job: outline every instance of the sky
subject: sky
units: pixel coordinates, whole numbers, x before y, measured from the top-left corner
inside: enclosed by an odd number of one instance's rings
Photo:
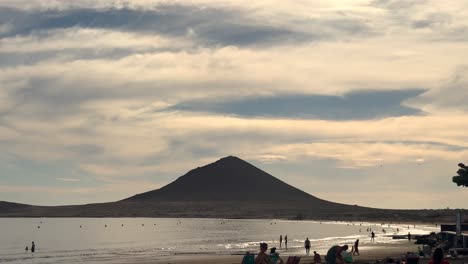
[[[459,162],[468,162],[468,5],[464,0],[318,0],[314,1],[232,0],[133,0],[85,0],[77,1],[35,0],[0,0],[0,200],[41,205],[59,205],[114,201],[164,186],[190,170],[229,155],[238,156],[288,183],[320,198],[343,203],[383,208],[466,208],[468,190],[451,183]]]

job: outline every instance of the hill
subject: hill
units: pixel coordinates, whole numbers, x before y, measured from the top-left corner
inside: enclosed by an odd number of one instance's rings
[[[124,200],[127,201],[240,201],[265,201],[272,202],[291,201],[326,202],[287,184],[267,173],[244,161],[236,157],[230,156],[221,159],[213,163],[192,170],[180,177],[175,181],[159,189],[136,195]]]
[[[159,217],[203,217],[226,218],[267,218],[357,220],[391,220],[425,221],[433,221],[453,218],[453,210],[390,210],[370,208],[336,203],[320,199],[283,182],[258,168],[236,157],[229,156],[207,165],[190,171],[173,182],[159,189],[143,193],[115,202],[95,204],[62,206],[35,206],[4,202],[0,202],[0,217]]]

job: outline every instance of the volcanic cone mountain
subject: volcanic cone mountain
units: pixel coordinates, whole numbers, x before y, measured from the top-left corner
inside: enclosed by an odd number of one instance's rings
[[[26,216],[47,217],[179,217],[248,218],[289,218],[298,219],[307,218],[311,219],[368,220],[382,219],[419,220],[423,217],[436,217],[440,218],[450,216],[450,212],[443,211],[403,210],[387,210],[348,205],[325,201],[293,187],[254,166],[236,157],[229,156],[207,165],[190,171],[173,182],[159,189],[143,193],[115,202],[95,204],[60,206],[37,206],[0,202],[0,217]]]
[[[259,201],[277,202],[292,201],[305,201],[322,203],[326,201],[321,200],[283,182],[269,174],[246,162],[236,157],[230,156],[221,159],[211,164],[197,168],[180,177],[175,181],[160,189],[136,195],[125,200],[128,201],[239,201],[248,201],[252,202]]]

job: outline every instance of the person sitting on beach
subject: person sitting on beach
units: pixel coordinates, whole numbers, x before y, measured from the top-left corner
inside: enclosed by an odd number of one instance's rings
[[[271,258],[264,252],[266,252],[268,248],[268,244],[266,243],[260,243],[260,251],[255,259],[255,264],[274,264],[271,260]]]
[[[315,264],[320,263],[322,263],[320,254],[318,254],[315,250],[314,253],[313,251],[314,255],[313,261]]]
[[[276,247],[272,247],[274,248],[270,248],[270,259],[271,259],[273,263],[278,264],[284,264],[284,263],[280,256],[279,257],[279,253],[276,252]]]
[[[25,251],[28,252],[29,250],[28,246],[26,246]]]
[[[344,264],[344,261],[341,253],[344,251],[348,250],[348,245],[341,246],[335,245],[336,246],[332,246],[328,251],[326,257],[326,263],[329,264]]]
[[[431,264],[449,264],[449,262],[445,260],[444,259],[444,253],[442,249],[443,248],[436,248],[433,254],[432,260],[428,263]]]
[[[252,254],[248,251],[247,251],[244,256],[242,260],[241,264],[250,264],[254,262],[254,255]]]

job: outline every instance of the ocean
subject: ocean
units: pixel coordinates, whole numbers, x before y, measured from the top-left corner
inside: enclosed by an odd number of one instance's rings
[[[241,254],[246,251],[257,252],[259,243],[266,242],[271,247],[276,246],[280,253],[297,254],[304,254],[303,243],[308,237],[312,245],[311,250],[324,254],[329,247],[336,244],[353,244],[356,239],[360,239],[360,249],[371,247],[369,227],[376,232],[376,244],[396,242],[390,236],[397,233],[402,234],[427,234],[432,231],[439,231],[438,227],[425,225],[410,226],[406,224],[390,223],[334,222],[300,221],[278,220],[272,219],[264,220],[198,219],[152,218],[0,218],[0,263],[129,263],[144,262],[154,260],[165,256],[187,254]],[[288,249],[279,248],[279,235],[288,236]],[[30,249],[32,240],[36,245],[36,253],[24,251],[27,245]]]

